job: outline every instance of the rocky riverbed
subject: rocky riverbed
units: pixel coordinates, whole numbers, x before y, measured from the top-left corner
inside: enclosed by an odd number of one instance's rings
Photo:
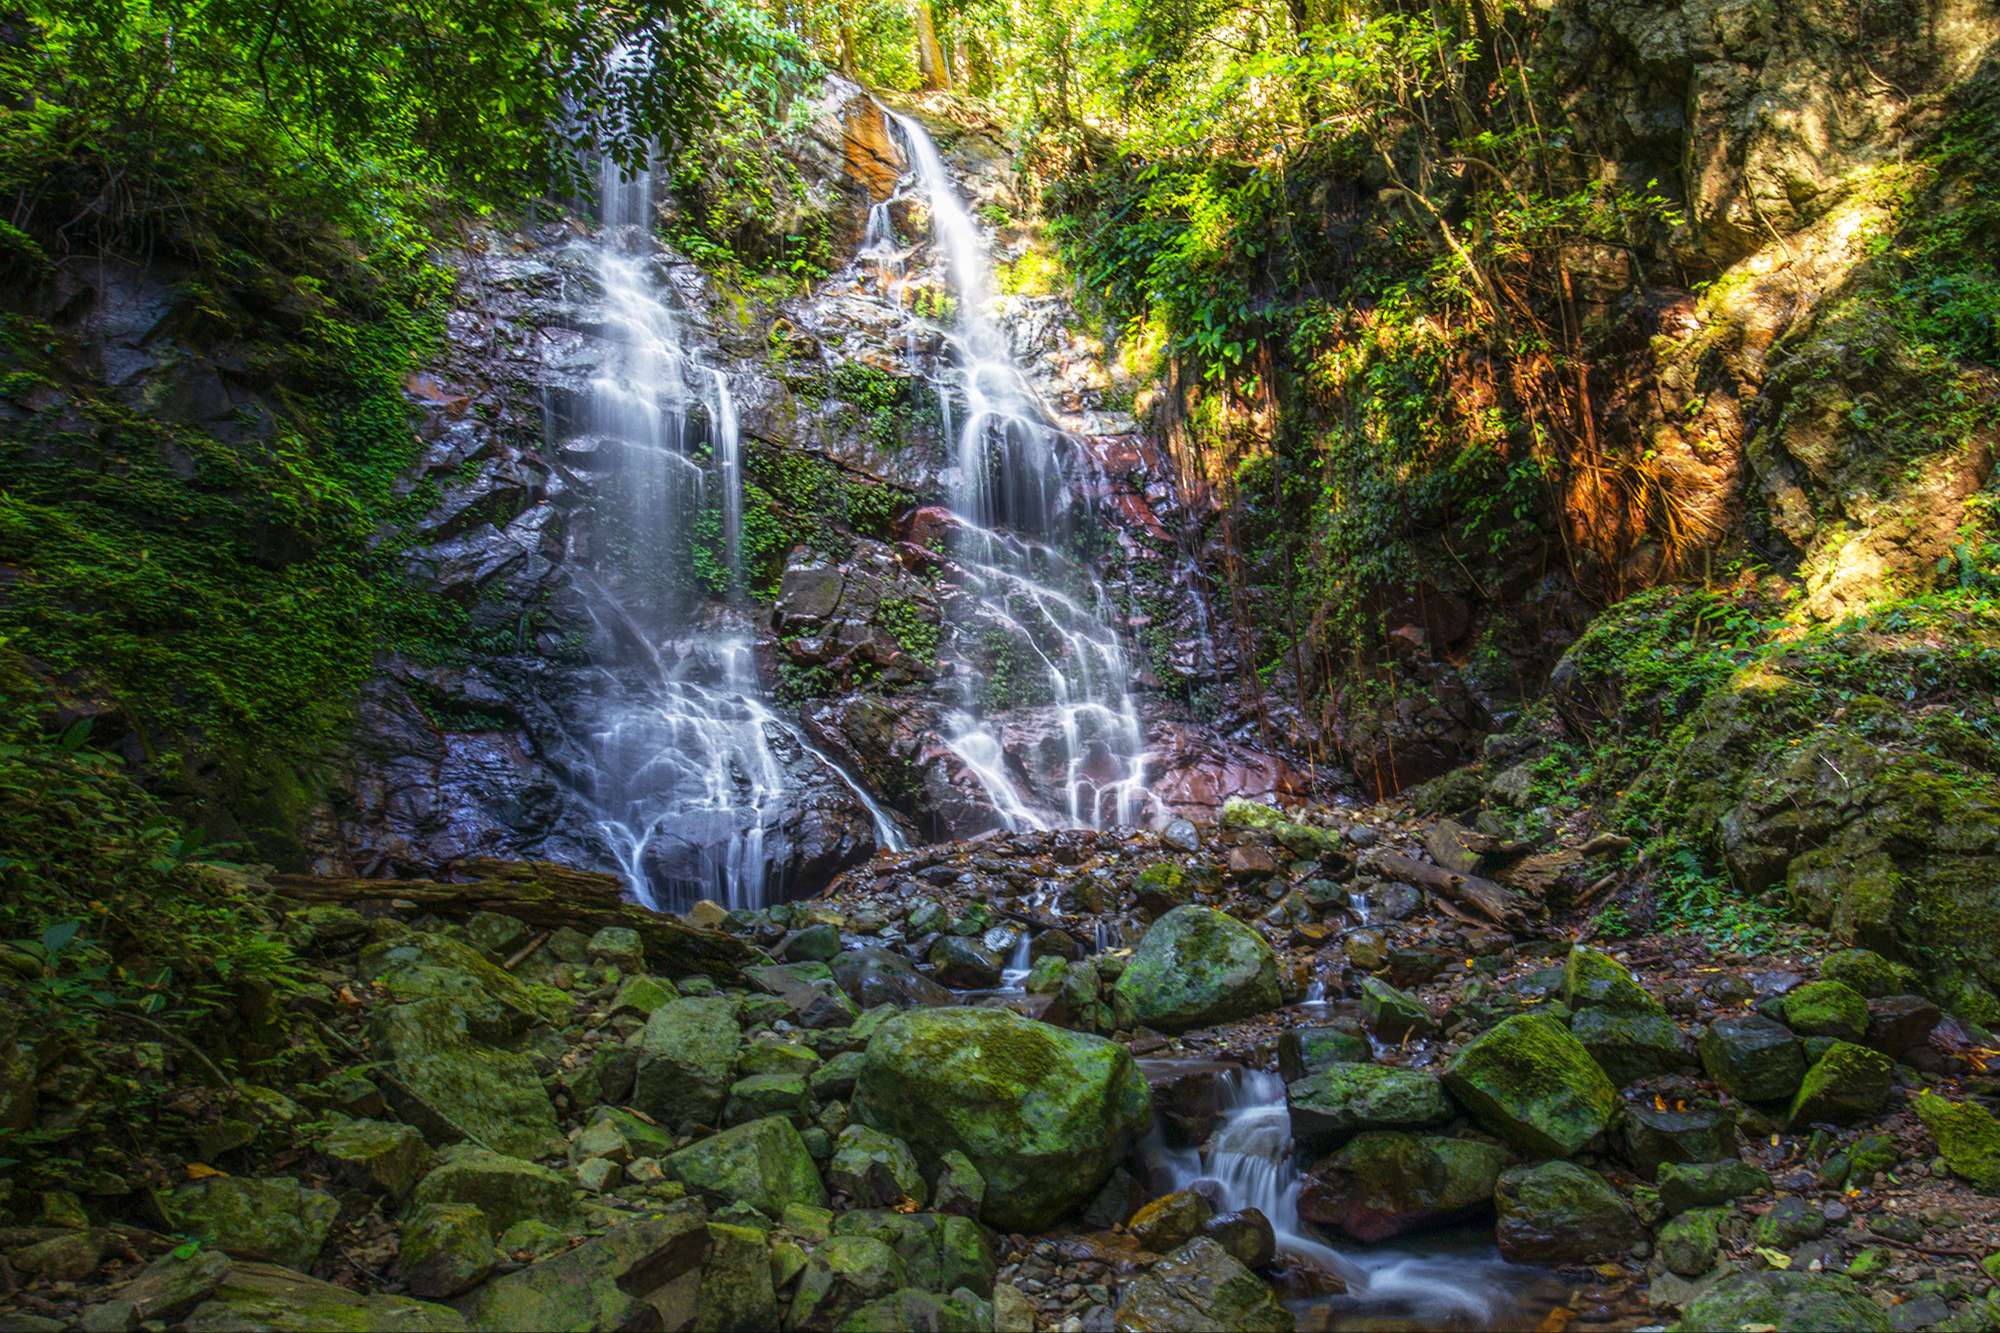
[[[1865,950],[1720,956],[1693,939],[1645,939],[1608,953],[1528,908],[1504,927],[1480,909],[1508,886],[1436,864],[1436,830],[1388,807],[1289,811],[1237,803],[1217,823],[1151,832],[1006,834],[874,858],[813,899],[743,914],[702,903],[683,919],[634,917],[578,895],[594,876],[487,862],[455,884],[415,882],[328,904],[343,886],[278,880],[286,932],[317,969],[295,1004],[333,1074],[279,1088],[215,1085],[164,1107],[201,1144],[200,1160],[103,1143],[70,1187],[40,1192],[39,1224],[8,1229],[0,1327],[47,1328],[1333,1329],[1394,1327],[1985,1328],[1997,1317],[1986,1262],[1999,1243],[2000,1127],[1983,1108],[1987,1033],[1938,1013],[1909,970]],[[87,1122],[94,1080],[45,1076],[9,1091],[45,1125]],[[199,1053],[143,1043],[101,1079],[181,1076]],[[577,925],[552,925],[551,889],[566,885]]]

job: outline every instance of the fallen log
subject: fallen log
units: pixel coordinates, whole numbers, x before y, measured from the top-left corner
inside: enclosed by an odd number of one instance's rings
[[[655,913],[624,898],[624,885],[616,876],[544,862],[521,862],[479,858],[455,864],[451,869],[468,877],[464,882],[368,879],[290,874],[273,876],[269,882],[278,896],[295,902],[337,904],[411,902],[424,911],[451,918],[465,918],[484,910],[509,916],[541,929],[569,927],[589,933],[606,926],[630,927],[638,934],[651,967],[670,978],[697,973],[723,980],[733,979],[742,967],[771,961],[762,951],[725,932],[692,926],[676,917]]]
[[[1422,887],[1470,907],[1497,924],[1511,929],[1526,925],[1530,904],[1528,900],[1499,883],[1394,853],[1380,853],[1373,858],[1375,866],[1383,873]]]

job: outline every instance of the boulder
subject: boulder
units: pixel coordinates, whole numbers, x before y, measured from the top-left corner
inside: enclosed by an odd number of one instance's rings
[[[1300,1080],[1339,1063],[1366,1063],[1373,1057],[1366,1038],[1357,1032],[1335,1027],[1290,1028],[1280,1034],[1278,1044],[1279,1071],[1287,1082]]]
[[[2000,1121],[1984,1108],[1972,1102],[1952,1102],[1927,1090],[1920,1093],[1915,1101],[1917,1114],[1938,1144],[1939,1152],[1950,1171],[1986,1193],[2000,1193]]]
[[[1665,1011],[1642,1011],[1587,1008],[1572,1015],[1571,1032],[1614,1083],[1621,1086],[1653,1076],[1693,1067],[1696,1062],[1691,1042]]]
[[[1672,1218],[1661,1228],[1657,1240],[1657,1249],[1662,1262],[1673,1273],[1692,1278],[1706,1274],[1714,1267],[1720,1250],[1722,1226],[1731,1214],[1726,1208],[1701,1208],[1684,1212]]]
[[[930,1170],[951,1150],[963,1153],[987,1184],[983,1218],[991,1225],[1019,1231],[1038,1230],[1091,1198],[1135,1139],[1151,1126],[1151,1100],[1145,1080],[1125,1047],[1096,1037],[1052,1027],[1004,1010],[953,1008],[902,1013],[883,1023],[869,1043],[851,1108],[855,1121],[904,1140]]]
[[[849,1234],[831,1237],[812,1252],[795,1288],[789,1311],[789,1327],[800,1330],[830,1330],[866,1303],[908,1285],[906,1266],[889,1246],[871,1236]]]
[[[753,1074],[738,1080],[730,1086],[721,1122],[728,1127],[771,1115],[785,1115],[803,1129],[811,1125],[811,1103],[807,1078],[796,1072]]]
[[[1586,1263],[1619,1258],[1647,1234],[1629,1203],[1595,1173],[1563,1160],[1511,1168],[1499,1177],[1494,1196],[1497,1219],[1495,1234],[1502,1256],[1513,1262],[1557,1265]]]
[[[1608,955],[1582,945],[1575,945],[1564,963],[1562,992],[1564,1001],[1574,1010],[1599,1009],[1633,1013],[1664,1013],[1660,1003],[1645,990],[1624,966]]]
[[[1854,948],[1834,953],[1823,960],[1819,971],[1822,979],[1842,983],[1869,1000],[1912,992],[1918,977],[1913,969],[1895,962],[1870,949]]]
[[[1179,1248],[1125,1287],[1115,1317],[1115,1327],[1135,1333],[1194,1333],[1198,1330],[1232,1330],[1241,1333],[1290,1333],[1297,1325],[1294,1317],[1259,1278],[1210,1237],[1197,1237]]]
[[[1304,1219],[1333,1227],[1363,1243],[1376,1243],[1408,1232],[1445,1225],[1479,1215],[1491,1206],[1494,1188],[1509,1155],[1499,1145],[1475,1140],[1384,1131],[1364,1133],[1312,1168],[1300,1197],[1299,1210]]]
[[[134,1277],[110,1289],[108,1295],[131,1306],[139,1321],[169,1323],[214,1293],[230,1273],[232,1262],[220,1251],[200,1250],[182,1259],[172,1251],[151,1263]]]
[[[276,1333],[321,1333],[332,1328],[354,1333],[461,1333],[468,1328],[466,1317],[450,1307],[399,1296],[361,1294],[271,1264],[236,1263],[210,1295],[194,1308],[177,1327],[189,1333],[239,1333],[247,1328]]]
[[[1127,1222],[1127,1229],[1144,1249],[1161,1254],[1174,1250],[1199,1233],[1202,1225],[1213,1216],[1214,1209],[1205,1197],[1190,1190],[1179,1190],[1162,1196],[1143,1205]]]
[[[971,1218],[926,1212],[904,1213],[888,1210],[856,1210],[840,1214],[832,1226],[832,1235],[867,1235],[889,1246],[903,1263],[911,1284],[931,1291],[969,1290],[982,1297],[991,1294],[999,1262],[985,1230]]]
[[[1277,1008],[1282,1002],[1276,956],[1260,934],[1224,913],[1190,904],[1168,912],[1150,927],[1116,984],[1117,993],[1128,999],[1139,1022],[1169,1033],[1223,1023]]]
[[[1867,998],[1839,981],[1821,980],[1802,985],[1785,995],[1780,1002],[1785,1024],[1801,1035],[1834,1037],[1846,1041],[1859,1041],[1866,1035],[1868,1024]]]
[[[737,998],[719,995],[678,998],[658,1008],[647,1021],[641,1040],[641,1056],[633,1092],[633,1107],[680,1132],[718,1123],[728,1094],[741,1045]]]
[[[1879,1113],[1888,1102],[1892,1087],[1893,1061],[1878,1051],[1845,1041],[1835,1041],[1807,1072],[1790,1106],[1789,1120],[1795,1126],[1817,1123],[1850,1124],[1866,1120]]]
[[[932,1207],[940,1213],[977,1218],[983,1209],[986,1191],[985,1181],[971,1161],[962,1153],[954,1150],[942,1153],[931,1196]]]
[[[840,1132],[827,1176],[827,1186],[836,1193],[846,1195],[855,1207],[867,1208],[894,1205],[907,1198],[922,1206],[929,1193],[915,1156],[901,1140],[862,1125],[850,1124]]]
[[[809,1030],[847,1027],[859,1016],[855,1004],[840,989],[829,966],[825,962],[808,961],[749,967],[743,970],[743,977],[780,1004],[780,1013],[787,1013],[798,1025]]]
[[[711,1222],[708,1227],[711,1244],[709,1258],[703,1265],[697,1294],[695,1328],[716,1333],[756,1333],[778,1327],[779,1307],[774,1281],[767,1233],[761,1229]]]
[[[478,1207],[463,1203],[432,1203],[419,1206],[402,1225],[399,1247],[399,1268],[408,1291],[425,1299],[444,1299],[458,1295],[485,1280],[495,1268],[498,1256],[492,1224]]]
[[[375,1188],[400,1201],[431,1166],[432,1152],[419,1131],[410,1125],[371,1119],[351,1119],[335,1124],[320,1141],[319,1151],[334,1163],[336,1174],[355,1189]]]
[[[1623,1107],[1618,1128],[1619,1145],[1625,1158],[1644,1179],[1653,1179],[1662,1163],[1711,1162],[1733,1157],[1738,1146],[1735,1121],[1714,1101],[1698,1101],[1665,1108],[1648,1100],[1628,1103]]]
[[[333,1196],[310,1188],[289,1177],[259,1178],[216,1176],[174,1189],[160,1197],[161,1209],[172,1228],[201,1238],[214,1247],[239,1258],[267,1261],[297,1270],[307,1268],[316,1260],[340,1208]]]
[[[1798,1271],[1770,1271],[1730,1276],[1700,1292],[1688,1305],[1679,1326],[1688,1330],[1767,1328],[1790,1330],[1838,1330],[1842,1333],[1889,1333],[1893,1326],[1889,1315],[1848,1278],[1839,1275]]]
[[[716,1205],[742,1203],[775,1220],[781,1217],[788,1204],[801,1203],[823,1208],[827,1201],[826,1191],[804,1139],[794,1125],[782,1115],[753,1121],[700,1140],[668,1157],[662,1164],[668,1173]]]
[[[374,1007],[370,1024],[373,1049],[396,1077],[390,1088],[399,1116],[418,1127],[434,1146],[470,1139],[511,1155],[535,1157],[560,1153],[565,1143],[537,1069],[528,1055],[486,1046],[473,1037],[465,1016],[451,999],[434,998]]]
[[[475,1329],[571,1330],[684,1328],[691,1320],[699,1271],[711,1251],[712,1237],[699,1209],[680,1205],[622,1225],[583,1244],[482,1284],[458,1303],[467,1321]]]
[[[1721,1087],[1748,1102],[1775,1102],[1791,1097],[1797,1090],[1806,1070],[1804,1051],[1795,1035],[1782,1025],[1758,1014],[1738,1018],[1716,1019],[1697,1042],[1701,1060],[1708,1073]]]
[[[419,1182],[412,1197],[414,1206],[449,1203],[471,1204],[479,1208],[488,1220],[492,1232],[503,1231],[522,1220],[531,1218],[562,1226],[572,1219],[575,1193],[565,1174],[530,1162],[481,1149],[461,1146],[447,1150],[442,1163]]]
[[[1657,1183],[1658,1196],[1663,1210],[1669,1215],[1675,1215],[1693,1208],[1717,1205],[1771,1189],[1771,1178],[1763,1169],[1738,1160],[1729,1159],[1707,1163],[1684,1164],[1666,1163],[1659,1168]]]
[[[1361,1006],[1364,1019],[1370,1029],[1386,1041],[1400,1041],[1409,1036],[1421,1036],[1433,1030],[1436,1025],[1427,1009],[1416,999],[1379,978],[1365,976],[1361,983]]]
[[[1274,1227],[1262,1211],[1254,1207],[1217,1214],[1201,1224],[1198,1233],[1215,1240],[1237,1260],[1253,1270],[1267,1269],[1276,1259],[1276,1240]]]
[[[886,1003],[901,1008],[936,1007],[953,1004],[953,997],[947,988],[916,971],[914,965],[902,956],[889,950],[871,947],[843,952],[831,962],[830,967],[838,985],[858,1005],[865,1009]]]
[[[1868,1024],[1864,1044],[1885,1054],[1898,1059],[1926,1044],[1942,1017],[1936,1005],[1921,997],[1913,995],[1894,995],[1868,1000]]]
[[[964,989],[990,989],[1000,984],[1007,957],[996,950],[988,949],[980,940],[949,935],[939,938],[932,946],[927,957],[936,977],[948,986]]]
[[[1552,1017],[1522,1013],[1502,1021],[1460,1049],[1444,1073],[1445,1086],[1481,1125],[1530,1155],[1556,1157],[1573,1155],[1606,1128],[1616,1107],[1616,1089],[1585,1048]]]
[[[1367,1130],[1428,1128],[1448,1121],[1453,1113],[1438,1076],[1424,1071],[1366,1064],[1336,1064],[1286,1087],[1293,1136],[1302,1151],[1314,1156],[1329,1152],[1355,1133]]]

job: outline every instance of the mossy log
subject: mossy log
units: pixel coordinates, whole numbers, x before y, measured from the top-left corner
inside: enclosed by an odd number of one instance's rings
[[[615,876],[541,861],[523,862],[479,858],[457,863],[452,870],[467,877],[463,882],[364,879],[308,875],[277,875],[269,881],[280,898],[309,903],[410,902],[423,911],[447,917],[466,917],[485,910],[541,927],[592,931],[607,926],[626,926],[639,933],[650,966],[669,977],[699,973],[725,980],[734,978],[742,967],[771,961],[760,950],[724,932],[692,926],[673,916],[655,913],[626,899],[622,882]]]

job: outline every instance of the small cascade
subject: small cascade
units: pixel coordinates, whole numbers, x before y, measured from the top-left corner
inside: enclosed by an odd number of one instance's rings
[[[1236,1068],[1221,1076],[1220,1119],[1203,1148],[1170,1149],[1156,1127],[1145,1155],[1166,1190],[1202,1187],[1219,1195],[1223,1210],[1258,1209],[1271,1222],[1280,1254],[1343,1279],[1347,1288],[1342,1311],[1439,1328],[1502,1327],[1517,1314],[1518,1295],[1542,1276],[1542,1271],[1500,1261],[1489,1238],[1475,1249],[1447,1243],[1426,1248],[1333,1248],[1315,1235],[1299,1216],[1298,1202],[1305,1180],[1295,1161],[1285,1083],[1275,1072]]]
[[[595,629],[590,649],[594,675],[577,786],[592,808],[606,849],[639,902],[657,909],[681,909],[706,896],[735,909],[765,906],[768,892],[767,835],[786,809],[790,783],[773,739],[786,740],[826,765],[869,811],[880,844],[902,847],[896,825],[849,774],[766,706],[759,687],[749,620],[729,607],[705,604],[695,585],[695,519],[712,508],[720,530],[706,591],[740,592],[743,477],[739,417],[727,374],[687,355],[667,298],[651,233],[651,178],[645,172],[629,175],[606,163],[600,192],[601,228],[591,254],[601,292],[598,317],[614,350],[590,384],[582,422],[565,446],[589,459],[596,497],[574,536],[579,590]]]
[[[962,413],[953,413],[953,393],[942,394],[945,431],[954,448],[952,556],[966,595],[954,631],[964,644],[997,644],[1031,681],[1018,681],[1053,718],[1053,742],[1062,752],[1061,790],[1056,808],[1041,808],[1025,794],[1011,766],[993,715],[1025,707],[1019,700],[983,700],[984,672],[963,666],[961,709],[953,714],[947,742],[980,784],[1001,824],[1011,832],[1061,826],[1104,828],[1131,825],[1149,808],[1144,733],[1131,692],[1134,671],[1126,658],[1103,585],[1086,569],[1070,470],[1082,465],[1082,451],[1055,426],[1011,354],[1004,332],[989,314],[989,263],[983,240],[926,130],[910,117],[884,112],[908,148],[916,179],[929,202],[932,230],[956,299],[956,326],[949,334]],[[867,245],[883,275],[899,260],[885,204],[871,214]]]
[[[1002,974],[1001,990],[1019,992],[1024,990],[1026,980],[1032,970],[1029,932],[1023,930],[1019,932],[1008,962]]]

